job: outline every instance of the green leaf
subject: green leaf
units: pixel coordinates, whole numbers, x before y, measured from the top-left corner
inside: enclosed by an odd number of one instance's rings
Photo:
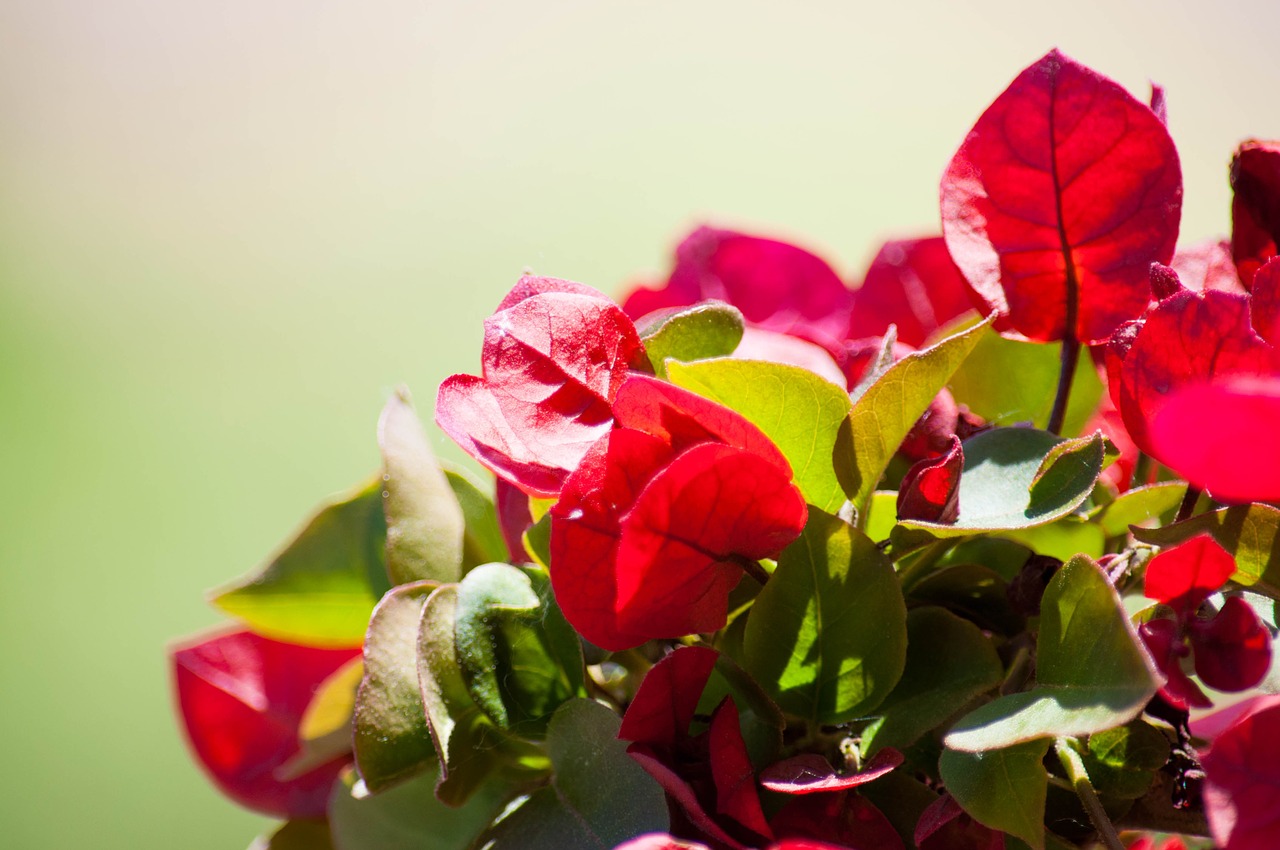
[[[253,631],[275,639],[321,647],[359,647],[375,603],[389,587],[384,560],[385,523],[382,507],[382,481],[377,481],[325,504],[263,568],[213,593],[210,601],[219,609],[249,626]]]
[[[541,635],[549,656],[556,664],[571,696],[587,696],[585,685],[585,665],[582,639],[565,618],[556,601],[547,568],[541,565],[531,564],[520,568],[528,578],[541,603]]]
[[[877,542],[888,540],[893,529],[897,522],[896,513],[897,491],[878,490],[873,493],[868,504],[867,510],[861,525],[868,537]]]
[[[804,533],[783,551],[776,569],[751,609],[744,639],[744,665],[783,710],[816,723],[841,723],[874,709],[896,685],[905,664],[906,618],[900,587],[889,561],[869,538],[839,519],[811,508]]]
[[[1100,433],[1066,442],[1047,432],[1026,428],[1000,428],[978,434],[964,442],[965,462],[959,485],[959,518],[951,525],[913,521],[900,522],[899,528],[905,531],[925,531],[936,537],[950,537],[1032,527],[1049,523],[1071,513],[1087,499],[1103,468],[1106,442]]]
[[[1208,533],[1237,560],[1233,580],[1274,598],[1280,598],[1280,509],[1260,503],[1225,508],[1203,514],[1160,528],[1131,528],[1135,538],[1143,542],[1164,547],[1176,545],[1203,533]]]
[[[1155,692],[1160,681],[1115,592],[1098,566],[1085,556],[1077,556],[1063,566],[1049,584],[1042,601],[1037,654],[1037,687],[1027,692],[1003,696],[963,717],[945,738],[948,748],[969,751],[992,750],[1047,736],[1079,736],[1122,725],[1135,717]]]
[[[464,572],[482,563],[506,561],[509,555],[498,520],[493,500],[465,470],[448,466],[442,466],[445,475],[463,513],[465,527],[463,541],[462,568]]]
[[[958,708],[1001,682],[1003,666],[991,642],[977,626],[938,607],[929,606],[912,610],[907,617],[907,652],[905,669],[897,685],[877,711],[882,717],[864,732],[862,742],[864,754],[869,755],[885,746],[904,749],[957,712]]]
[[[315,820],[299,819],[286,822],[269,835],[260,836],[249,846],[248,850],[334,850],[329,827],[325,820]]]
[[[323,680],[317,687],[299,723],[298,734],[299,751],[276,770],[277,778],[287,782],[339,757],[350,754],[352,747],[352,723],[356,691],[363,674],[362,660],[357,657],[347,662]]]
[[[485,783],[461,808],[449,808],[434,797],[432,787],[438,778],[438,769],[433,767],[410,780],[375,796],[369,795],[353,771],[346,772],[334,785],[328,809],[335,850],[466,850],[500,813],[512,793],[509,786],[496,782]]]
[[[847,498],[834,470],[841,459],[835,454],[841,445],[837,438],[850,412],[849,398],[843,389],[805,369],[790,365],[769,362],[722,358],[692,363],[670,363],[667,371],[671,382],[735,410],[759,428],[775,443],[791,465],[796,483],[808,502],[827,512],[837,511]]]
[[[543,753],[534,745],[508,737],[494,725],[472,698],[457,661],[454,636],[459,594],[458,585],[443,585],[430,595],[424,607],[419,635],[417,662],[422,699],[434,745],[443,765],[435,795],[448,806],[460,806],[494,774],[535,776],[546,771],[549,765]]]
[[[849,428],[842,436],[842,440],[850,440],[849,451],[854,461],[852,466],[839,468],[848,478],[843,483],[860,515],[865,511],[871,496],[891,459],[911,428],[968,355],[989,323],[989,318],[926,349],[912,353],[896,363],[866,390],[853,407]]]
[[[649,359],[658,377],[667,378],[667,359],[686,362],[731,355],[742,339],[744,328],[743,316],[735,307],[720,301],[706,301],[687,308],[659,313],[654,320],[637,328]]]
[[[1078,554],[1084,554],[1094,558],[1100,557],[1105,553],[1106,535],[1097,524],[1074,515],[1069,515],[1048,524],[1027,528],[1010,530],[1000,533],[1003,537],[1018,542],[1039,553],[1065,561]]]
[[[983,629],[1012,636],[1022,631],[1026,624],[1025,618],[1014,610],[1008,598],[1008,583],[998,572],[978,563],[964,563],[942,568],[921,578],[910,586],[907,592],[909,603],[935,605],[946,609]]]
[[[969,355],[951,378],[950,386],[955,399],[989,422],[1000,426],[1029,421],[1042,428],[1047,424],[1055,396],[1060,369],[1060,343],[1035,343],[1005,338],[988,328],[980,336]],[[1097,372],[1087,361],[1075,371],[1063,432],[1066,436],[1078,434],[1096,409],[1103,391]]]
[[[435,753],[423,706],[418,677],[417,652],[419,630],[425,601],[438,585],[432,581],[399,586],[388,593],[374,610],[364,646],[364,678],[357,693],[353,737],[356,763],[370,793],[377,793],[435,764]]]
[[[1099,526],[1108,539],[1128,535],[1130,525],[1138,525],[1172,511],[1179,506],[1185,493],[1186,485],[1182,482],[1167,482],[1129,490],[1107,504],[1095,508],[1089,512],[1088,518]]]
[[[1151,786],[1157,771],[1164,766],[1170,755],[1170,743],[1162,733],[1139,719],[1126,725],[1090,735],[1086,746],[1072,744],[1080,754],[1091,782],[1100,794],[1127,799],[1136,799],[1144,795]]]
[[[401,387],[385,406],[378,424],[378,441],[384,463],[384,505],[386,520],[386,557],[388,573],[394,585],[423,580],[432,580],[444,583],[459,580],[462,568],[465,521],[461,506],[431,449],[420,421],[413,409],[407,390]]]
[[[524,533],[523,540],[525,550],[541,567],[548,568],[550,561],[550,541],[551,519],[550,514],[544,514],[540,519],[528,527]]]
[[[484,838],[481,845],[490,850],[608,850],[639,834],[668,831],[670,824],[665,796],[660,786],[626,754],[626,744],[616,739],[621,720],[612,711],[590,700],[575,700],[565,703],[554,715],[547,737],[554,769],[553,786],[536,791],[523,804],[507,813]]]
[[[960,752],[949,749],[943,752],[939,765],[941,777],[948,791],[970,816],[987,827],[1009,833],[1026,842],[1034,850],[1044,850],[1044,820],[1048,775],[1042,763],[1051,739],[1045,738],[978,753]]]
[[[497,726],[526,737],[542,738],[555,709],[581,689],[582,678],[573,679],[557,660],[544,627],[543,597],[536,591],[530,574],[505,564],[489,564],[476,567],[460,582],[457,599],[455,635],[458,664],[473,699]],[[581,669],[581,656],[576,654],[570,663],[576,663],[575,674]]]

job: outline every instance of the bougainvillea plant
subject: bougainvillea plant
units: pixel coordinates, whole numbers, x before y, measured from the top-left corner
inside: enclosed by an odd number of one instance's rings
[[[1232,163],[1232,237],[1178,249],[1182,173],[1158,89],[1148,104],[1055,50],[1025,69],[980,117],[942,174],[940,235],[886,243],[856,287],[803,247],[729,230],[701,227],[679,244],[669,278],[637,288],[619,304],[584,284],[525,276],[485,322],[479,374],[452,376],[438,389],[434,422],[486,470],[487,482],[438,462],[406,392],[390,398],[376,429],[384,467],[370,482],[324,505],[266,566],[212,596],[235,624],[172,649],[177,705],[195,756],[218,787],[240,804],[284,820],[256,848],[608,850],[997,850],[1099,847],[1269,849],[1280,847],[1280,705],[1272,663],[1280,573],[1280,261],[1280,144],[1246,141]]]

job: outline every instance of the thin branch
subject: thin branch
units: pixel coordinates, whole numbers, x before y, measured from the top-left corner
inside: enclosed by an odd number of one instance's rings
[[[1109,850],[1125,850],[1124,845],[1106,812],[1089,778],[1083,761],[1078,753],[1071,747],[1069,739],[1060,737],[1055,740],[1055,750],[1064,769],[1077,795],[1081,801],[1094,827]]]

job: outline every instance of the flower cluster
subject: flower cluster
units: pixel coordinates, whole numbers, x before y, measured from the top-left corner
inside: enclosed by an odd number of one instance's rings
[[[1280,583],[1280,351],[1280,145],[1247,141],[1235,155],[1231,238],[1178,248],[1182,166],[1165,124],[1162,91],[1143,104],[1114,82],[1053,50],[1021,73],[978,120],[943,173],[940,234],[885,243],[856,282],[804,247],[732,230],[700,226],[678,245],[668,278],[639,285],[618,304],[588,285],[524,276],[485,322],[479,375],[453,375],[438,388],[434,422],[487,472],[484,480],[438,462],[406,392],[390,399],[377,429],[384,467],[368,484],[325,505],[266,566],[213,595],[239,625],[172,650],[178,704],[196,759],[234,801],[287,822],[260,846],[349,850],[410,845],[455,850],[989,850],[1107,846],[1264,850],[1280,836],[1280,713],[1272,664]],[[1244,693],[1244,702],[1211,714],[1218,692]]]

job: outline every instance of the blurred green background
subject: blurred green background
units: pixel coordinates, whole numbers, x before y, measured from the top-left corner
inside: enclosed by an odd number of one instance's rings
[[[477,370],[481,322],[525,267],[615,291],[638,275],[660,273],[677,236],[705,218],[794,238],[823,252],[845,275],[855,279],[882,237],[937,231],[937,178],[977,115],[1023,67],[1054,45],[1146,96],[1149,78],[1165,84],[1187,184],[1183,236],[1194,240],[1228,230],[1227,159],[1243,136],[1280,137],[1280,65],[1273,45],[1280,9],[1271,1],[1209,3],[843,2],[493,2],[273,0],[3,0],[0,12],[0,626],[5,646],[0,714],[0,823],[6,848],[243,848],[264,822],[222,801],[189,760],[171,712],[164,643],[217,622],[202,593],[258,564],[322,496],[356,483],[377,465],[373,423],[390,388],[408,382],[428,419],[436,384],[448,373]]]

